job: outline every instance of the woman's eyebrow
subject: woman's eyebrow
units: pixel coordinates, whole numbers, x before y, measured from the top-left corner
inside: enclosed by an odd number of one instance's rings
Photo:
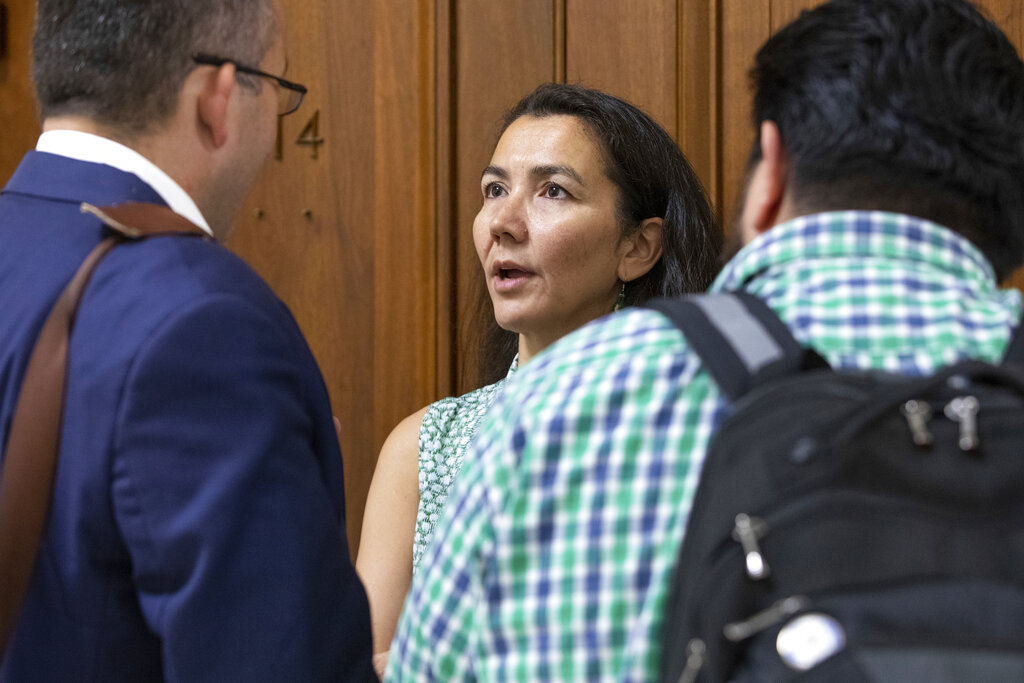
[[[549,177],[555,175],[564,175],[569,177],[581,185],[585,184],[582,178],[576,170],[571,166],[551,164],[552,165],[538,165],[530,169],[530,175],[535,178],[540,178]],[[488,165],[482,172],[481,177],[493,176],[506,181],[509,177],[509,173],[503,168],[498,166]]]
[[[508,172],[503,168],[498,166],[490,165],[482,169],[481,178],[491,175],[503,180],[507,180],[509,176]]]
[[[581,185],[585,184],[582,178],[574,168],[570,166],[560,165],[542,165],[531,168],[531,175],[535,177],[548,177],[554,175],[561,175],[568,176]]]

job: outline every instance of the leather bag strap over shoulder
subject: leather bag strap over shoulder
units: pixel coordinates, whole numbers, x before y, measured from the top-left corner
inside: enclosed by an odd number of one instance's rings
[[[207,235],[202,230],[169,209],[157,205],[136,203],[100,208],[83,203],[81,212],[93,214],[112,230],[89,254],[58,298],[45,321],[31,353],[15,409],[0,476],[0,662],[15,627],[30,579],[50,506],[57,463],[66,386],[67,356],[71,333],[82,296],[96,267],[118,243],[161,235]]]
[[[84,203],[80,206],[82,213],[94,215],[106,226],[127,240],[136,240],[154,236],[169,235],[208,237],[210,235],[182,216],[163,206],[147,203],[128,203],[107,207],[97,207]]]

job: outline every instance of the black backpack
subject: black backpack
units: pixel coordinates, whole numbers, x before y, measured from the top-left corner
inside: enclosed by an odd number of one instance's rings
[[[1024,681],[1024,340],[1016,333],[1002,365],[965,360],[924,379],[876,372],[833,372],[818,354],[799,345],[781,320],[759,299],[743,292],[650,302],[680,328],[733,409],[711,441],[665,608],[661,681],[899,681],[959,682]]]

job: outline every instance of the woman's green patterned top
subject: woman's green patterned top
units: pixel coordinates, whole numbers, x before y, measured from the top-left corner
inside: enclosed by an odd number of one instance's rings
[[[422,420],[419,441],[419,487],[420,499],[415,530],[413,553],[414,572],[430,540],[455,478],[461,468],[466,449],[473,439],[481,422],[501,388],[518,368],[518,354],[513,360],[505,379],[457,397],[445,398],[430,405]]]

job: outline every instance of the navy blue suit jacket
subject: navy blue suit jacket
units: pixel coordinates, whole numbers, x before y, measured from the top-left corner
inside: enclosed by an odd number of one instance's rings
[[[342,463],[326,389],[316,363],[289,311],[251,269],[220,245],[197,238],[173,237],[120,245],[99,266],[84,297],[71,342],[67,401],[53,504],[23,612],[0,676],[3,681],[288,681],[365,680],[372,677],[368,603],[350,560],[345,532]],[[104,166],[31,151],[0,196],[0,444],[7,441],[15,402],[31,348],[54,299],[103,233],[99,221],[78,211],[81,201],[103,206],[130,201],[164,202],[138,177]]]

